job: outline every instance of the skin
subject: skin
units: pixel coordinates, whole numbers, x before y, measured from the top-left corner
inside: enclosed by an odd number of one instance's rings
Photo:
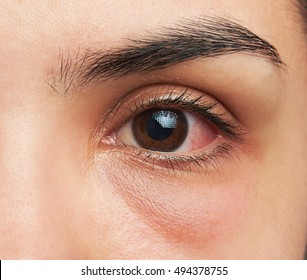
[[[261,259],[302,259],[307,241],[307,131],[306,126],[307,48],[299,15],[291,1],[242,1],[94,1],[7,1],[0,2],[0,113],[0,259]],[[123,98],[130,91],[133,96],[153,94],[171,87],[179,90],[179,86],[197,89],[194,94],[207,94],[206,98],[220,101],[223,105],[219,110],[237,120],[246,132],[241,143],[226,140],[235,146],[234,155],[218,159],[217,168],[206,166],[205,170],[173,171],[162,166],[155,166],[132,155],[128,148],[100,139],[108,139],[102,130],[120,130],[120,113],[103,123],[104,116],[116,107],[117,99],[122,100],[123,111],[129,112],[129,97]],[[182,18],[194,18],[203,15],[220,16],[226,14],[275,46],[286,66],[283,70],[265,59],[242,53],[189,61],[168,68],[74,88],[64,95],[65,85],[58,83],[55,90],[50,86],[53,74],[59,70],[60,64],[59,50],[74,57],[78,51],[93,47],[105,49],[122,46],[127,38],[146,34],[146,30],[155,30],[162,26],[172,26]],[[210,143],[202,149],[212,148],[216,143]]]

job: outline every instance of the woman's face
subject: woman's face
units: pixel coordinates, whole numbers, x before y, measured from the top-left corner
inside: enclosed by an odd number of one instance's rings
[[[241,0],[223,1],[64,1],[17,1],[7,0],[0,3],[0,167],[0,258],[55,259],[208,259],[297,259],[303,257],[307,236],[307,109],[307,48],[300,16],[296,5],[291,1],[245,1]]]

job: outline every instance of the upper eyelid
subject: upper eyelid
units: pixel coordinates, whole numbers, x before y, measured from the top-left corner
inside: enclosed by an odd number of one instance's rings
[[[139,104],[135,105],[135,109],[130,112],[134,115],[138,113],[143,110],[152,108],[156,106],[179,106],[183,109],[189,111],[202,117],[218,126],[223,126],[223,132],[235,140],[241,140],[241,136],[245,134],[245,132],[242,127],[237,124],[237,122],[224,119],[222,114],[217,114],[211,111],[218,106],[218,102],[211,102],[205,101],[203,96],[198,97],[189,99],[190,96],[188,87],[182,94],[176,95],[171,92],[166,97],[156,96],[145,104]],[[131,116],[130,116],[124,120],[123,124],[131,120],[133,116]]]
[[[155,93],[145,97],[142,94],[142,88],[137,90],[141,92],[141,94],[137,94],[137,98],[130,101],[129,95],[118,103],[112,111],[110,116],[106,117],[107,123],[111,120],[113,121],[116,114],[120,115],[120,121],[115,128],[110,130],[113,131],[123,126],[133,119],[133,117],[145,110],[157,107],[173,107],[188,111],[195,114],[219,128],[222,132],[230,138],[237,141],[242,141],[241,137],[246,133],[242,125],[239,124],[232,116],[225,117],[226,113],[226,109],[223,109],[222,113],[212,112],[216,107],[220,105],[218,101],[208,100],[207,101],[205,95],[199,93],[195,96],[195,90],[186,87],[182,87],[161,85],[150,85],[150,87],[143,91],[158,91],[160,94]],[[121,107],[124,107],[126,111],[122,112]],[[129,107],[127,106],[125,100],[128,100]]]

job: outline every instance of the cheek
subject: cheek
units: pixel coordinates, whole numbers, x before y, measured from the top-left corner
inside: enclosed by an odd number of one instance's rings
[[[190,173],[169,173],[159,170],[153,171],[143,167],[141,163],[130,158],[115,155],[112,159],[113,163],[104,166],[109,180],[118,194],[133,212],[134,212],[159,235],[171,242],[187,243],[191,245],[206,247],[219,245],[233,236],[239,234],[242,225],[252,207],[253,192],[250,186],[251,176],[247,169],[235,170],[231,169],[222,174],[214,170],[212,174]]]

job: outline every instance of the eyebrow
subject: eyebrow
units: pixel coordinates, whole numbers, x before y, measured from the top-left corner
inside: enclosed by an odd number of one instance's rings
[[[228,19],[219,17],[208,18],[188,19],[182,20],[173,27],[163,27],[154,32],[148,32],[144,37],[128,38],[126,46],[96,51],[88,49],[81,58],[78,52],[76,62],[73,64],[70,58],[64,59],[62,54],[60,73],[60,77],[69,80],[77,77],[82,86],[94,80],[109,79],[117,79],[137,73],[144,73],[165,68],[182,62],[199,58],[203,58],[214,57],[241,52],[266,59],[278,66],[284,65],[276,48],[266,41],[245,27]]]

